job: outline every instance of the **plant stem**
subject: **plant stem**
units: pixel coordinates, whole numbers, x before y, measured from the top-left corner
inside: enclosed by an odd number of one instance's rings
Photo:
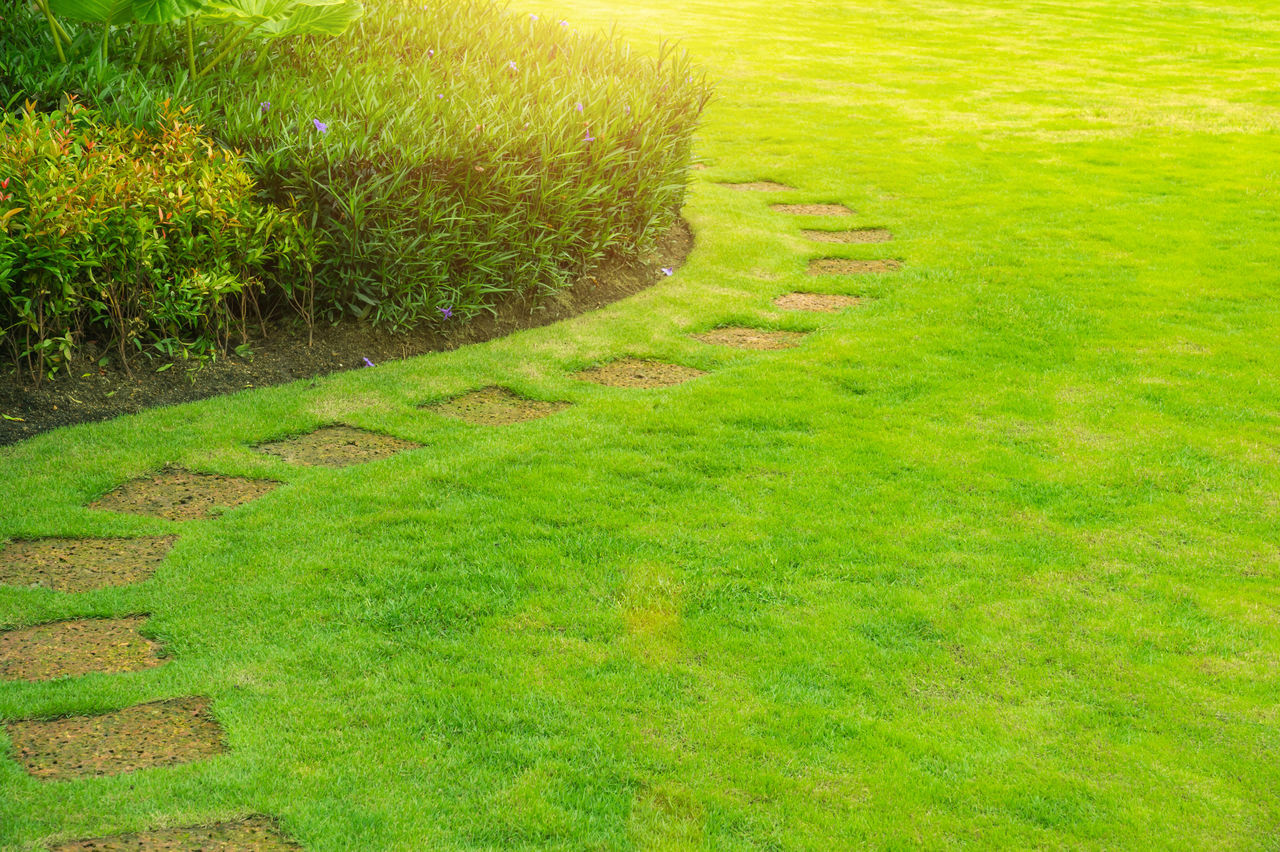
[[[207,73],[243,42],[248,36],[252,30],[252,28],[242,30],[237,34],[233,33],[225,38],[219,45],[222,49],[211,59],[199,73],[202,76]]]
[[[63,49],[61,37],[59,31],[60,27],[55,19],[49,6],[47,0],[38,0],[38,5],[45,15],[47,19],[49,27],[60,61],[66,65],[67,59]]]
[[[192,18],[188,17],[186,20],[186,36],[188,60],[189,70],[192,77],[198,76],[196,67],[194,51],[194,26]]]
[[[108,55],[109,49],[109,36],[111,27],[110,23],[104,23],[104,30],[101,45],[101,57],[103,62],[106,63],[109,57]]]
[[[139,65],[146,49],[150,46],[151,41],[154,35],[154,27],[149,26],[144,29],[142,34],[138,40],[138,43],[132,63],[132,67],[136,69]]]

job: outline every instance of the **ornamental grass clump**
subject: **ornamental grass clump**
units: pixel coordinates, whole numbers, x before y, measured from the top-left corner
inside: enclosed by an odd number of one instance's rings
[[[256,203],[253,178],[232,153],[208,140],[178,111],[162,110],[156,133],[101,122],[94,114],[70,100],[61,111],[0,116],[0,285],[0,341],[15,366],[36,378],[69,364],[92,339],[98,352],[113,351],[124,365],[135,352],[156,352],[167,357],[206,357],[228,346],[234,335],[245,336],[248,319],[258,315],[260,298],[304,305],[315,241],[294,212]]]

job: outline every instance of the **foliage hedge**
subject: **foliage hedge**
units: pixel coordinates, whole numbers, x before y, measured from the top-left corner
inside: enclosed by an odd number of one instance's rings
[[[316,266],[316,311],[331,318],[347,314],[401,327],[426,319],[467,319],[509,293],[533,295],[556,290],[609,253],[632,255],[645,250],[673,222],[684,199],[694,130],[711,88],[683,53],[663,44],[656,55],[636,55],[616,36],[579,34],[568,22],[515,12],[489,0],[388,0],[375,6],[342,37],[300,38],[276,43],[271,57],[260,57],[255,46],[207,76],[191,78],[177,52],[136,70],[87,58],[60,67],[38,17],[6,16],[0,27],[6,59],[0,66],[0,98],[54,101],[65,90],[77,92],[111,118],[151,127],[164,100],[193,105],[194,115],[222,145],[241,151],[264,201],[298,209],[319,234],[322,247]]]

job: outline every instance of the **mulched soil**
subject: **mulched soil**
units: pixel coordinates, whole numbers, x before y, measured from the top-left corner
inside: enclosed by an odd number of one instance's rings
[[[785,214],[807,216],[846,216],[853,215],[853,211],[844,205],[838,204],[778,204],[770,206],[773,211]]]
[[[28,720],[5,723],[13,747],[13,756],[28,773],[44,781],[118,774],[145,768],[183,764],[206,758],[224,751],[221,728],[208,712],[209,699],[201,697],[186,697],[133,706],[107,714],[40,720]]]
[[[129,481],[90,504],[90,508],[104,510],[156,516],[174,521],[209,518],[217,509],[235,507],[259,497],[275,488],[279,483],[273,480],[251,479],[193,472],[180,469],[167,469],[154,475]]]
[[[57,538],[10,542],[0,553],[0,584],[23,587],[41,587],[64,593],[71,593],[141,582],[149,578],[172,547],[176,536],[126,539],[65,539]]]
[[[292,852],[303,848],[286,838],[271,818],[263,816],[253,816],[244,820],[211,825],[168,829],[74,841],[51,847],[51,852]]]
[[[893,237],[892,233],[886,229],[878,228],[859,229],[836,231],[813,230],[809,229],[802,230],[802,235],[809,239],[817,242],[851,244],[880,243],[892,241]]]
[[[775,192],[793,191],[794,188],[786,185],[771,181],[754,181],[756,182],[738,183],[720,183],[718,186],[738,191]]]
[[[257,450],[282,458],[288,463],[332,467],[343,467],[388,458],[403,451],[420,448],[419,444],[390,436],[343,425],[336,425],[322,428],[307,434],[284,440],[258,445]]]
[[[722,345],[740,349],[759,350],[776,350],[794,347],[802,341],[805,335],[797,332],[765,330],[742,327],[727,327],[714,329],[694,337],[699,340],[714,345]]]
[[[165,362],[144,360],[132,365],[132,374],[117,367],[99,369],[96,353],[72,364],[70,371],[35,388],[8,375],[0,378],[0,445],[13,443],[59,426],[107,419],[158,405],[173,404],[365,366],[365,358],[376,364],[497,338],[522,329],[542,326],[605,306],[665,280],[662,268],[679,268],[693,247],[692,230],[681,220],[659,240],[656,253],[639,261],[609,260],[560,293],[537,301],[530,298],[512,298],[496,306],[496,314],[486,314],[454,327],[424,326],[406,333],[385,332],[353,320],[315,329],[312,345],[308,345],[306,330],[279,326],[249,342],[254,354],[250,361],[229,354],[190,373],[185,362],[174,362],[172,368],[156,372]]]
[[[89,619],[48,623],[22,629],[0,632],[0,680],[16,680],[40,681],[64,677],[75,677],[94,672],[109,674],[142,670],[159,665],[165,661],[158,656],[159,646],[139,633],[139,626],[146,621],[145,615],[119,619]]]
[[[702,371],[680,365],[654,361],[628,358],[613,361],[603,365],[578,372],[578,378],[607,386],[625,388],[655,388],[673,386],[703,375]]]
[[[429,410],[476,425],[506,425],[545,417],[567,408],[569,403],[528,399],[501,387],[488,387],[468,393],[439,404],[429,406]]]
[[[857,306],[863,303],[864,299],[860,297],[840,294],[825,294],[796,292],[783,295],[774,300],[774,306],[786,310],[794,310],[815,312],[834,313],[849,307]]]
[[[881,274],[900,269],[902,264],[896,260],[856,260],[840,258],[825,258],[811,261],[808,267],[808,275],[842,275]]]

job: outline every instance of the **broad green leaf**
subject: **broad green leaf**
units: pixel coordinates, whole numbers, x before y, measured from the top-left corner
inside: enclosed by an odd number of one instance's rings
[[[351,0],[305,0],[305,4],[297,0],[213,0],[207,6],[203,17],[214,22],[256,26],[284,20],[295,10],[303,6],[317,6],[340,5]]]
[[[131,0],[133,19],[144,24],[164,24],[182,20],[203,10],[206,4],[204,0]]]
[[[93,23],[125,24],[133,17],[131,0],[50,0],[50,9],[55,15],[69,19]]]
[[[261,31],[268,38],[280,38],[298,35],[340,35],[363,14],[363,6],[354,0],[347,0],[339,4],[325,5],[302,5],[297,7],[284,19],[270,22],[264,25]]]

